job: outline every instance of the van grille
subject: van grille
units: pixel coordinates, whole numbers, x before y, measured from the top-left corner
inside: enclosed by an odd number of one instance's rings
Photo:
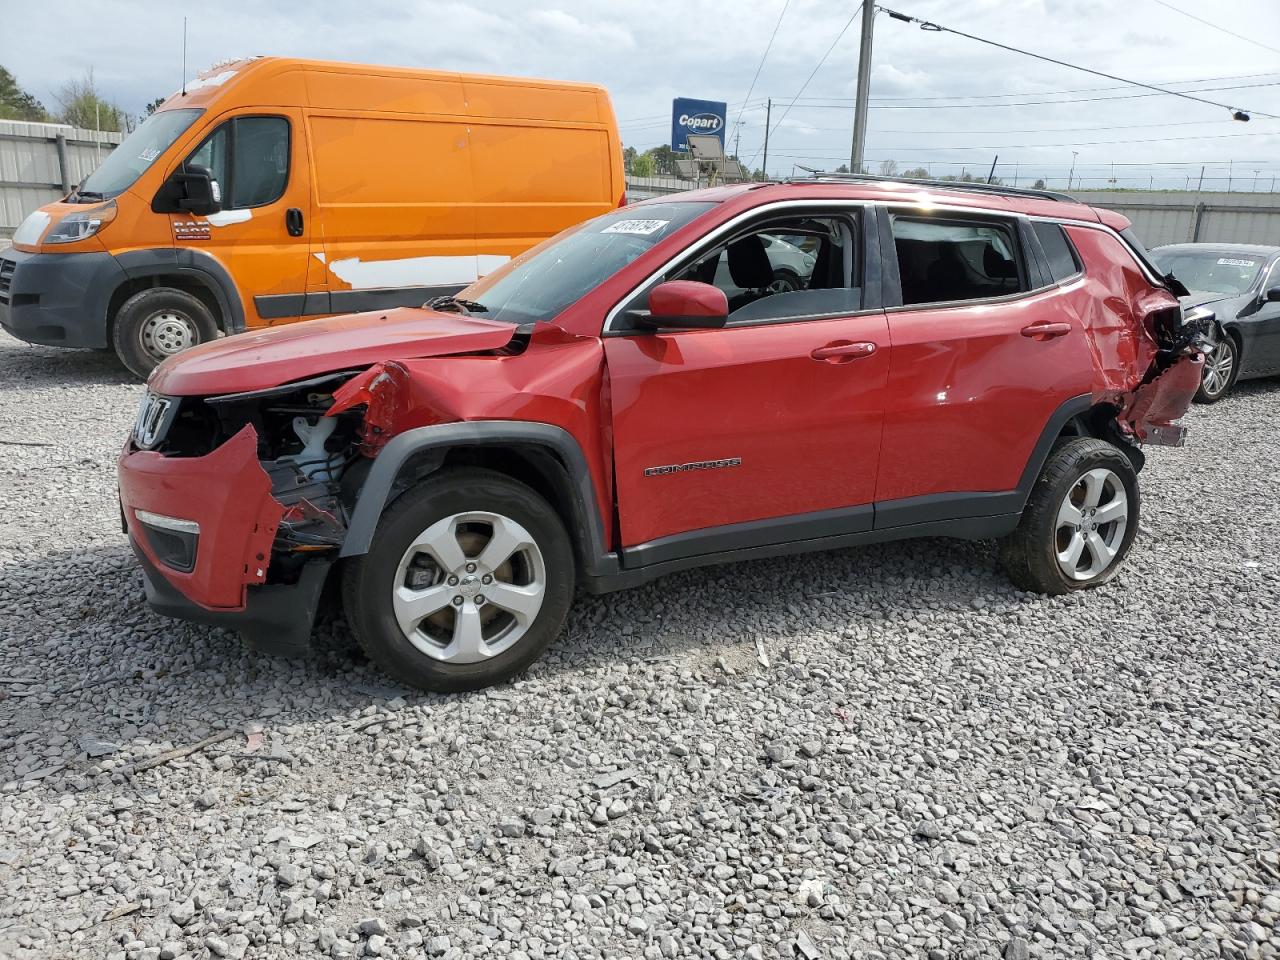
[[[15,261],[0,257],[0,300],[7,303],[9,299],[9,292],[13,275],[16,267]]]

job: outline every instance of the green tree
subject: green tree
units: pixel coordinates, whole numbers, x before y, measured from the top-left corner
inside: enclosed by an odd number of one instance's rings
[[[88,129],[98,129],[110,132],[125,132],[131,125],[131,118],[120,107],[101,96],[96,87],[91,67],[81,79],[68,81],[55,95],[62,109],[58,119],[73,126]]]
[[[881,176],[892,177],[898,175],[898,165],[896,160],[890,159],[882,161],[879,165],[879,173]]]
[[[850,172],[849,164],[841,164],[833,171],[840,174],[846,174]]]
[[[1045,181],[1043,178],[1039,178],[1034,181],[1033,188],[1043,190],[1046,186]]]
[[[903,178],[920,179],[930,179],[929,171],[923,167],[918,167],[906,170],[902,174]]]
[[[39,122],[44,122],[50,119],[49,113],[35,97],[21,88],[16,79],[7,69],[0,67],[0,119],[6,119]]]
[[[675,161],[676,155],[668,145],[663,144],[646,151],[647,155],[652,156],[654,161],[656,174],[664,176],[675,176],[677,172]]]
[[[630,170],[633,176],[640,177],[650,177],[654,176],[656,165],[655,160],[651,153],[647,153],[637,155],[632,158]]]

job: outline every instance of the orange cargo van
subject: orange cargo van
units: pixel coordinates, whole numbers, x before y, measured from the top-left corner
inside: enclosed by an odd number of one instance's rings
[[[113,348],[131,370],[143,377],[163,358],[216,336],[324,315],[407,305],[456,291],[544,238],[622,204],[625,188],[616,122],[606,91],[600,86],[261,57],[218,67],[190,82],[124,140],[76,190],[27,217],[0,258],[0,326],[21,339],[50,346]]]

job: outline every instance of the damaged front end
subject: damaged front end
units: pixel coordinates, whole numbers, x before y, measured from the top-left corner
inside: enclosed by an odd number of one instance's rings
[[[1140,311],[1149,341],[1139,353],[1146,363],[1141,381],[1131,389],[1117,392],[1106,398],[1117,410],[1115,421],[1122,436],[1131,443],[1170,446],[1183,446],[1187,428],[1174,422],[1186,413],[1200,385],[1206,351],[1211,348],[1215,314],[1204,308],[1185,309],[1166,291],[1155,291]]]
[[[359,453],[363,434],[363,410],[351,409],[327,417],[336,390],[360,371],[344,371],[260,391],[209,397],[149,397],[118,469],[125,526],[145,571],[149,601],[162,613],[239,629],[249,645],[272,652],[298,652],[309,636],[316,604],[328,571],[344,541],[355,485],[369,461]]]

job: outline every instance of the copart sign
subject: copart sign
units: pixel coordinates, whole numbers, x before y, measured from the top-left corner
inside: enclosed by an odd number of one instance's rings
[[[683,98],[675,98],[673,102],[671,147],[674,152],[688,152],[687,138],[689,134],[718,136],[723,147],[726,126],[727,104],[723,102]]]

